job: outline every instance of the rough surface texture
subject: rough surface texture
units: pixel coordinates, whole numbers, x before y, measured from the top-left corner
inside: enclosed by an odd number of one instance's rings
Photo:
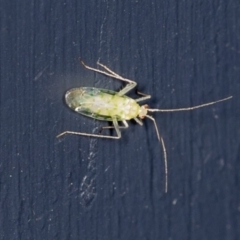
[[[240,239],[240,109],[240,5],[238,0],[190,1],[145,1],[75,0],[71,1],[53,0],[34,1],[0,0],[0,22],[1,26],[0,43],[0,210],[0,240],[76,239],[87,240],[141,240],[171,239],[188,240],[235,240]],[[88,86],[118,90],[122,88],[122,83],[86,70],[78,63],[78,56],[94,68],[99,60],[121,75],[137,81],[139,91],[153,96],[146,103],[155,108],[172,108],[192,106],[234,95],[233,100],[190,112],[154,114],[167,149],[169,168],[169,193],[164,194],[164,172],[163,153],[151,121],[146,119],[143,127],[131,122],[129,129],[122,131],[122,140],[92,139],[70,135],[56,140],[55,135],[67,130],[95,133],[105,123],[92,120],[71,111],[64,102],[64,92],[74,87]],[[129,96],[136,97],[134,90]]]

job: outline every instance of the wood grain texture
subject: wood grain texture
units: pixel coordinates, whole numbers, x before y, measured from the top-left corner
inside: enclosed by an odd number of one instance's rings
[[[164,239],[235,240],[240,239],[240,139],[240,96],[240,5],[238,0],[216,1],[144,1],[76,0],[70,1],[54,0],[2,1],[0,3],[0,21],[1,25],[0,44],[0,182],[0,240],[34,239],[129,240],[135,239],[148,240]],[[56,135],[67,130],[95,133],[103,123],[79,115],[68,109],[63,99],[66,91],[74,87],[90,86],[120,90],[122,83],[86,70],[78,62],[80,56],[89,65],[95,67],[98,60],[123,76],[137,81],[139,91],[153,95],[146,103],[155,108],[175,108],[192,106],[234,95],[233,100],[190,112],[154,114],[167,149],[169,169],[169,193],[164,194],[164,171],[163,154],[152,123],[146,119],[143,127],[130,122],[130,128],[122,132],[122,140],[93,139],[73,136],[56,139]],[[137,96],[131,91],[130,97]]]

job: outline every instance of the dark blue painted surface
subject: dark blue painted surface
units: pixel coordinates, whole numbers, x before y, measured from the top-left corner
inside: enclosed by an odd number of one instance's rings
[[[239,110],[240,74],[240,6],[239,1],[127,1],[58,1],[54,0],[30,1],[4,1],[0,3],[1,40],[0,119],[0,239],[112,239],[240,239],[240,218],[239,214],[240,198],[239,186],[240,172],[240,114]],[[233,100],[193,112],[154,114],[167,148],[169,167],[169,193],[164,193],[163,153],[155,134],[153,124],[146,120],[143,128],[131,122],[129,130],[123,130],[122,139],[118,141],[69,136],[59,139],[54,136],[66,130],[94,132],[103,124],[76,114],[65,106],[63,99],[66,90],[78,86],[92,86],[118,90],[122,84],[86,70],[76,61],[80,55],[88,64],[95,67],[98,60],[123,76],[136,80],[138,84],[138,90],[152,95],[149,105],[160,108],[172,108],[192,106],[234,95]]]

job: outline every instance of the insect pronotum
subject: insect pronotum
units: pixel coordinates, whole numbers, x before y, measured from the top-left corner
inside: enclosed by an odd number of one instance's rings
[[[138,85],[136,82],[126,78],[124,78],[114,72],[104,65],[98,62],[96,63],[104,69],[101,70],[87,66],[80,58],[79,60],[85,68],[108,76],[128,83],[123,89],[118,92],[112,91],[112,90],[89,87],[74,88],[66,92],[65,99],[68,106],[76,112],[89,117],[100,120],[113,122],[113,126],[101,127],[105,129],[114,128],[116,131],[117,136],[112,136],[97,134],[84,133],[82,132],[66,131],[56,136],[59,137],[68,134],[80,135],[84,136],[93,137],[113,139],[120,139],[121,135],[120,128],[128,128],[127,120],[134,119],[139,125],[143,125],[141,119],[148,118],[153,121],[158,139],[162,145],[164,157],[165,173],[165,192],[168,192],[168,175],[167,156],[165,144],[163,138],[161,137],[155,120],[152,116],[148,115],[148,112],[166,112],[185,111],[197,109],[231,99],[232,96],[219,100],[207,103],[192,107],[173,109],[151,109],[146,104],[141,106],[137,103],[151,98],[151,95],[146,95],[141,93],[137,93],[142,96],[136,100],[124,95]],[[124,126],[119,126],[118,122],[122,122]]]

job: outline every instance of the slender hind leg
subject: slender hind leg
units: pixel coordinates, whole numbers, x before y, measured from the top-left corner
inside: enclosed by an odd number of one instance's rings
[[[95,68],[90,67],[84,63],[81,59],[79,59],[81,63],[84,67],[88,69],[105,75],[111,77],[128,83],[123,89],[118,92],[118,95],[121,96],[125,94],[135,87],[137,84],[136,82],[126,78],[121,77],[121,76],[114,72],[104,65],[100,63],[96,63],[100,66],[106,70],[107,71],[103,71]]]
[[[118,123],[116,119],[117,118],[112,118],[113,124],[112,128],[115,128],[117,136],[111,136],[103,135],[93,134],[78,132],[70,131],[66,131],[56,136],[57,138],[67,134],[78,135],[92,137],[103,138],[116,139],[120,139],[121,137],[121,132],[120,132]]]

